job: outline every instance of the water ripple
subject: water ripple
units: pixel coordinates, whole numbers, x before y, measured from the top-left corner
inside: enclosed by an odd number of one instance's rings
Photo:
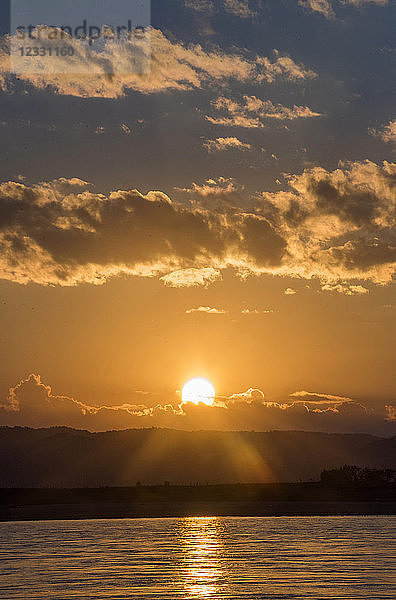
[[[393,600],[396,596],[396,517],[344,517],[204,518],[26,522],[0,523],[0,597],[4,600],[123,600],[127,599],[150,600],[227,600],[284,600],[313,599],[362,600]]]

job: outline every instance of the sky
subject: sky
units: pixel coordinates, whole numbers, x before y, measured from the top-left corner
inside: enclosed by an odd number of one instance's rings
[[[396,197],[395,33],[396,5],[388,0],[152,0],[150,25],[141,38],[125,44],[106,38],[98,53],[71,38],[72,57],[50,55],[45,69],[34,69],[30,57],[9,59],[17,35],[8,21],[23,0],[11,0],[11,11],[1,8],[0,81],[0,424],[39,426],[62,425],[97,430],[160,426],[182,429],[292,429],[396,435],[395,321]],[[217,389],[214,407],[181,405],[181,388],[192,377],[206,377]],[[126,14],[131,3],[118,0],[117,19]],[[85,17],[93,23],[87,0]]]

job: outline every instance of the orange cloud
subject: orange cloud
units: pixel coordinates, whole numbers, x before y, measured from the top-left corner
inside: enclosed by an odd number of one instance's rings
[[[376,412],[367,409],[360,403],[342,396],[302,391],[291,394],[291,400],[280,402],[267,401],[262,390],[253,387],[244,392],[233,394],[227,397],[217,397],[214,406],[186,404],[182,405],[176,395],[159,403],[155,395],[144,394],[145,399],[152,405],[144,404],[126,403],[121,406],[90,406],[71,397],[54,394],[50,386],[43,383],[39,375],[32,374],[10,389],[8,398],[0,410],[0,425],[37,427],[66,426],[94,431],[143,427],[168,427],[178,429],[197,430],[201,429],[266,431],[275,429],[343,432],[354,431],[394,435],[396,424],[393,407],[386,407]],[[130,393],[135,397],[143,397],[141,393]]]
[[[185,311],[187,315],[188,314],[201,313],[207,314],[222,315],[226,314],[226,311],[212,307],[204,306],[199,306],[201,307],[193,308],[189,309]]]
[[[206,116],[206,119],[213,124],[217,125],[247,128],[264,128],[270,119],[279,120],[293,120],[301,118],[309,118],[323,116],[319,113],[316,113],[306,106],[299,106],[287,107],[280,104],[274,104],[269,100],[264,100],[260,99],[255,96],[250,96],[244,95],[242,103],[226,97],[220,97],[212,103],[213,107],[220,113],[217,117]]]
[[[371,134],[379,138],[385,142],[390,143],[396,144],[396,119],[391,121],[382,128],[378,130],[372,129],[369,130]]]
[[[364,282],[384,285],[390,283],[396,268],[396,223],[394,211],[394,188],[396,180],[396,164],[385,162],[381,165],[367,161],[346,164],[331,172],[317,167],[289,177],[289,189],[275,193],[261,192],[252,198],[255,204],[249,209],[238,205],[243,190],[226,178],[209,179],[201,186],[195,184],[178,192],[184,195],[184,202],[175,202],[158,190],[143,195],[136,190],[118,190],[107,195],[89,192],[89,184],[79,179],[61,179],[29,186],[18,181],[0,184],[0,277],[14,282],[69,286],[81,283],[102,284],[114,276],[159,277],[165,285],[176,287],[205,285],[221,280],[224,269],[230,269],[239,277],[267,274],[319,280],[323,290],[337,292],[351,296],[369,292]],[[287,296],[295,292],[294,288],[286,288]]]
[[[235,137],[228,137],[224,138],[220,137],[212,140],[206,140],[203,145],[209,152],[224,151],[232,149],[243,150],[249,150],[253,147],[251,145],[242,141]]]
[[[56,56],[54,52],[51,58],[51,69],[42,74],[28,69],[18,75],[19,79],[42,89],[51,88],[59,94],[83,97],[117,98],[123,96],[129,89],[145,94],[151,94],[171,90],[185,91],[195,89],[214,82],[221,84],[233,79],[241,82],[256,81],[272,82],[279,78],[292,81],[315,77],[312,71],[294,62],[292,58],[276,55],[273,59],[257,56],[248,56],[247,52],[227,53],[220,50],[206,51],[198,44],[184,44],[178,41],[171,41],[159,30],[151,28],[143,38],[119,44],[117,40],[105,39],[104,46],[99,53],[79,40],[72,38],[67,42],[74,50],[73,63],[69,57]],[[9,91],[13,89],[15,78],[9,71],[9,55],[3,43],[0,47],[0,85]],[[48,39],[45,44],[58,43]],[[147,66],[142,73],[142,64]]]
[[[220,270],[209,267],[210,268],[204,268],[198,269],[194,268],[188,269],[183,269],[172,272],[160,278],[161,280],[166,286],[178,288],[199,286],[206,287],[211,284],[222,279]]]

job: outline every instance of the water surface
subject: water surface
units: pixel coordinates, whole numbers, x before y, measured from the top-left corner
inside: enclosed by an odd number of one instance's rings
[[[0,523],[0,598],[4,600],[135,599],[144,600],[179,599],[278,599],[395,599],[396,592],[396,517],[272,517],[250,518],[206,517],[201,518],[18,522]]]

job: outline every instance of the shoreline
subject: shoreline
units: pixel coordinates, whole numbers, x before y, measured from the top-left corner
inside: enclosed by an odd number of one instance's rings
[[[166,503],[154,503],[140,504],[136,503],[70,504],[52,504],[5,506],[0,506],[0,522],[19,521],[107,519],[140,518],[178,518],[211,516],[226,517],[265,517],[298,516],[312,517],[317,516],[377,516],[396,515],[396,502],[384,501],[380,502],[354,501],[306,501],[244,502],[223,502],[196,502],[190,503],[178,502],[170,504]]]

